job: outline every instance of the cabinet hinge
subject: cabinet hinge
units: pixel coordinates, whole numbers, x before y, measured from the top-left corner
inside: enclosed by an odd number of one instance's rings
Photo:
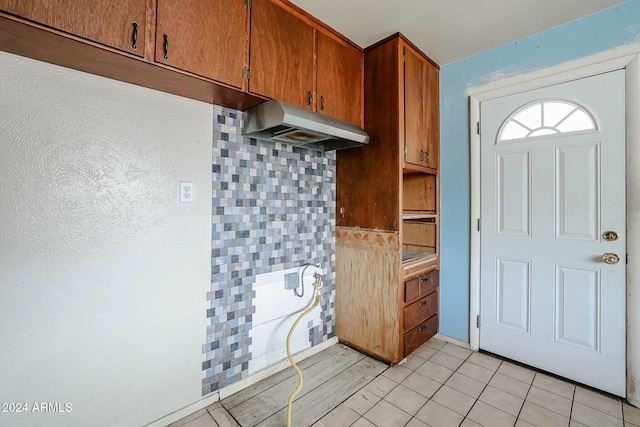
[[[481,324],[480,319],[480,315],[477,315],[476,320],[477,329],[478,328],[480,328]]]
[[[252,0],[245,0],[245,6],[249,9],[253,8],[252,7]]]
[[[481,134],[481,130],[480,123],[478,120],[477,125],[477,134],[479,135]]]
[[[629,256],[627,253],[625,256],[626,260],[626,264],[630,263],[629,262]]]
[[[248,68],[244,67],[243,66],[242,73],[242,80],[246,80],[249,81],[250,75],[250,71]]]
[[[481,221],[479,217],[477,220],[477,231],[480,231],[481,227]]]
[[[403,64],[406,63],[406,54],[403,54],[402,58]]]

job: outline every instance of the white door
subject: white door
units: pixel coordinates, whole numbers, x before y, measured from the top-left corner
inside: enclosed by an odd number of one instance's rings
[[[531,91],[481,102],[481,311],[480,348],[620,396],[625,396],[625,259],[625,84],[624,71],[620,70]]]

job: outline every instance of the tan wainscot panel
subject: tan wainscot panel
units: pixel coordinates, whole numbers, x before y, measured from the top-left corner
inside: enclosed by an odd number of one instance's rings
[[[336,333],[340,340],[352,346],[382,359],[397,363],[402,357],[400,330],[401,314],[399,308],[400,294],[401,290],[398,284],[400,280],[401,263],[398,233],[393,233],[343,228],[336,229],[337,244],[336,257]]]

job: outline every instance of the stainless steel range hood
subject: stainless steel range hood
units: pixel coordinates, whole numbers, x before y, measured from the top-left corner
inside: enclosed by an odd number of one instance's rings
[[[362,128],[324,115],[277,100],[270,100],[245,111],[243,135],[249,137],[264,140],[275,141],[303,147],[321,151],[326,151],[357,147],[368,143],[370,137]]]

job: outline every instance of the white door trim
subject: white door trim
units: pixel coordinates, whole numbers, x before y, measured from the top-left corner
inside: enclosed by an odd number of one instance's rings
[[[640,407],[640,309],[640,263],[633,263],[634,256],[640,255],[640,48],[636,45],[597,54],[590,57],[555,66],[547,69],[499,80],[467,91],[470,101],[471,210],[470,223],[470,316],[469,333],[471,350],[479,350],[480,332],[476,322],[480,312],[480,234],[478,230],[478,218],[480,218],[480,136],[477,131],[480,120],[480,102],[491,99],[620,69],[625,69],[626,88],[625,90],[626,104],[627,218],[627,254],[632,262],[627,265],[627,402]]]

